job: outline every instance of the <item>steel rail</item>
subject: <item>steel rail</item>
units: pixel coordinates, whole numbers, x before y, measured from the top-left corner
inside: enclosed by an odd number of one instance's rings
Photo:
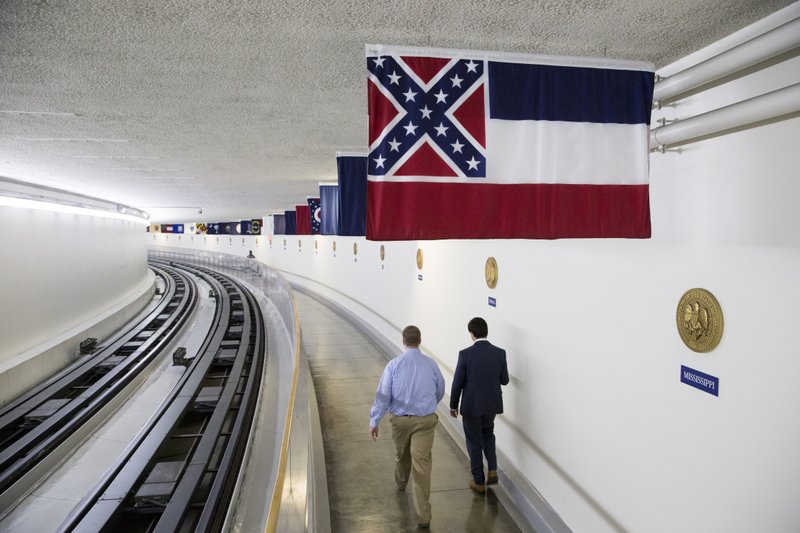
[[[102,480],[61,525],[60,531],[93,531],[123,528],[127,531],[220,531],[239,473],[255,410],[264,363],[265,335],[263,320],[254,297],[240,283],[215,271],[190,265],[178,265],[183,269],[204,277],[217,294],[218,306],[213,326],[198,353],[163,405],[163,410],[154,417]],[[215,391],[211,402],[201,402],[211,388]]]
[[[188,276],[160,268],[159,274],[169,281],[165,296],[159,304],[131,328],[94,354],[72,365],[32,393],[8,406],[0,415],[0,490],[4,503],[25,493],[27,487],[15,486],[36,483],[28,478],[24,484],[22,479],[98,412],[135,378],[171,342],[193,311],[197,303],[196,288]]]

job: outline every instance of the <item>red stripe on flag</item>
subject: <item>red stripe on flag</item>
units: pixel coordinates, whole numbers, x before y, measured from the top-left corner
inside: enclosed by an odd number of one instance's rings
[[[367,193],[367,240],[487,239],[492,238],[555,239],[562,238],[650,238],[649,185],[495,184],[428,183],[424,182],[379,182],[369,181]]]

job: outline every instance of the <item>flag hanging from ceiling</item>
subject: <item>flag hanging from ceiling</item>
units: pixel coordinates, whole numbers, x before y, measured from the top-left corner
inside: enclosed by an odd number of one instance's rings
[[[337,153],[338,186],[339,194],[339,235],[348,236],[364,236],[366,232],[367,200],[367,157],[363,154],[355,154]]]
[[[296,227],[296,211],[284,211],[285,233],[287,235],[293,235],[297,234]]]
[[[338,196],[338,185],[334,184],[321,184],[319,188],[320,192],[321,216],[321,224],[320,233],[323,235],[337,235],[338,231],[338,215],[339,211]]]
[[[296,233],[299,235],[310,235],[312,231],[311,226],[310,213],[309,204],[297,205],[295,209],[296,215]]]
[[[367,45],[369,129],[367,239],[375,240],[486,238],[647,238],[651,235],[649,204],[649,127],[654,78],[652,63]]]
[[[250,235],[251,233],[251,222],[250,218],[245,220],[241,220],[239,224],[240,231],[242,235]]]
[[[273,235],[282,235],[286,234],[285,214],[273,214]]]
[[[256,219],[250,219],[250,235],[262,235],[262,218]]]
[[[184,224],[161,224],[160,231],[161,233],[184,234]]]
[[[310,224],[311,234],[320,234],[321,224],[321,203],[320,198],[308,197],[307,199],[310,216]]]

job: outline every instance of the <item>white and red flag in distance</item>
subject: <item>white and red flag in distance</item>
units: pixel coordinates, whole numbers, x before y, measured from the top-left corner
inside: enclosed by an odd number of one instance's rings
[[[371,240],[518,238],[650,238],[649,185],[649,127],[654,77],[652,64],[640,62],[539,56],[485,52],[367,45],[369,128],[367,238]]]

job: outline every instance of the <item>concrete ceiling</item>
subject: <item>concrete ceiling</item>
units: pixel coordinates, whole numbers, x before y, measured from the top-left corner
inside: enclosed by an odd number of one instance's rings
[[[335,151],[365,151],[367,118],[365,43],[395,44],[645,60],[663,66],[793,3],[785,0],[529,0],[379,1],[135,0],[0,0],[0,176],[60,188],[143,208],[157,222],[215,221],[256,216],[288,208],[318,191],[318,181],[336,180]]]

